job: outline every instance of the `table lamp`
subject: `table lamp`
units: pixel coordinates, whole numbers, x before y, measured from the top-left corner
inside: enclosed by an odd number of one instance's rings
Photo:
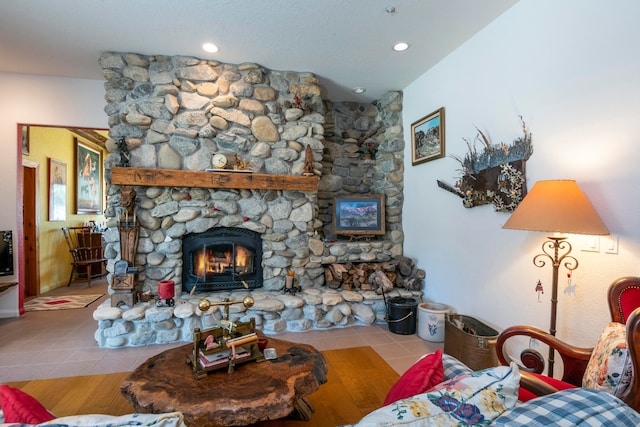
[[[502,228],[547,232],[596,235],[608,235],[609,231],[593,206],[574,180],[548,180],[536,182]],[[542,252],[533,258],[533,264],[540,268],[546,265],[545,256],[552,262],[553,270],[551,303],[550,334],[556,336],[556,320],[558,285],[558,274],[559,268],[562,264],[567,270],[572,271],[578,267],[577,259],[569,255],[572,247],[565,237],[549,236],[542,246]],[[548,361],[548,376],[553,377],[554,350],[550,347]]]

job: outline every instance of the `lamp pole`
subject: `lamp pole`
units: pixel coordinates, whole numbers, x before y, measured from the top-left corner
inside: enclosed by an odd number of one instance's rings
[[[556,334],[556,319],[558,296],[558,290],[559,268],[561,264],[569,271],[577,270],[578,264],[577,259],[569,255],[572,249],[571,244],[567,241],[565,237],[546,237],[549,239],[542,244],[542,252],[533,258],[533,264],[540,268],[546,265],[544,256],[551,260],[553,269],[551,306],[550,327],[549,333],[554,337]],[[553,378],[554,356],[554,350],[550,346],[548,360],[548,376]],[[566,258],[566,262],[562,263]]]

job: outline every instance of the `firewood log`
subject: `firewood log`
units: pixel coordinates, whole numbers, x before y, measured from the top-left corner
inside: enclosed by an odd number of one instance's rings
[[[335,278],[331,269],[332,268],[325,268],[325,282],[330,288],[335,289],[339,288],[342,282],[342,281]]]
[[[384,273],[380,272],[375,272],[369,276],[369,283],[374,285],[375,289],[377,293],[382,293],[383,291],[389,293],[393,288],[393,283],[388,279]]]

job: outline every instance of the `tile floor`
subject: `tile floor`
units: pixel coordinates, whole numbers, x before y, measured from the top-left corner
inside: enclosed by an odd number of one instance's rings
[[[186,344],[156,345],[110,349],[100,348],[93,337],[98,325],[92,316],[94,309],[108,297],[106,280],[93,280],[89,289],[85,282],[72,283],[70,287],[58,288],[45,295],[93,294],[104,293],[103,297],[83,309],[29,312],[18,318],[0,319],[0,383],[4,382],[130,371],[150,357],[169,348]],[[443,343],[435,343],[422,340],[417,334],[403,335],[390,332],[387,324],[378,324],[371,326],[357,326],[328,330],[314,330],[306,332],[277,334],[277,338],[310,344],[320,350],[326,350],[369,345],[376,351],[401,375],[421,355],[443,347]]]

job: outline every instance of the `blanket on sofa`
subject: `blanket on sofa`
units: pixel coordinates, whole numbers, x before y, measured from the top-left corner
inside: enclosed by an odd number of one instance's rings
[[[432,389],[389,404],[372,412],[355,424],[342,427],[390,427],[394,426],[411,427],[442,426],[503,426],[508,427],[519,426],[536,427],[559,426],[599,427],[605,425],[628,426],[640,426],[640,415],[615,396],[604,391],[582,388],[569,389],[521,403],[517,401],[520,375],[516,365],[496,367],[474,372],[456,359],[446,354],[442,356],[445,381]]]

